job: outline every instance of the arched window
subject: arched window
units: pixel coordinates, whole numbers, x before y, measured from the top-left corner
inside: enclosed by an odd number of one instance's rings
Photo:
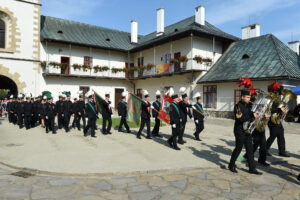
[[[3,20],[1,18],[0,20],[0,48],[5,48],[5,24]]]

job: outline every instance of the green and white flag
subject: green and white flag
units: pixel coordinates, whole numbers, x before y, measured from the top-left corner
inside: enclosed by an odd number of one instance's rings
[[[127,118],[130,122],[131,121],[137,125],[139,124],[141,113],[142,100],[138,97],[130,93],[129,94],[129,95],[127,103]]]

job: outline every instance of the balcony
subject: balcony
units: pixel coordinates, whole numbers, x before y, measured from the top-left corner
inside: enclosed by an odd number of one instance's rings
[[[133,78],[135,79],[144,78],[157,77],[164,76],[168,76],[185,73],[194,72],[208,71],[211,67],[211,65],[197,63],[196,61],[190,60],[189,61],[185,63],[169,64],[156,65],[150,69],[139,70],[134,72]]]
[[[94,78],[113,79],[125,79],[125,72],[114,72],[111,69],[103,70],[98,71],[93,68],[94,69],[75,69],[74,67],[70,66],[68,66],[64,68],[56,67],[51,65],[47,65],[47,66],[42,67],[44,76],[56,76],[73,77],[90,78]]]

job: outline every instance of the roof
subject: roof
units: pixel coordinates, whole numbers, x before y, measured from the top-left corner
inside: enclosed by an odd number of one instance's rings
[[[112,49],[123,51],[127,51],[136,49],[141,47],[179,34],[186,31],[193,31],[204,34],[218,37],[226,39],[231,41],[235,41],[240,39],[236,37],[226,33],[217,28],[211,24],[207,22],[203,27],[195,22],[195,17],[193,16],[171,25],[165,27],[165,31],[163,35],[158,37],[156,36],[156,32],[151,33],[147,35],[139,35],[138,44],[131,44],[131,34],[127,32],[100,27],[72,21],[68,20],[45,16],[41,16],[41,39],[45,41],[54,41],[75,44],[96,47]],[[106,41],[109,37],[110,41]],[[63,33],[59,33],[60,30]]]
[[[216,82],[237,81],[241,77],[248,75],[252,79],[256,80],[279,79],[300,79],[300,61],[299,56],[272,34],[268,34],[262,36],[238,41],[231,44],[227,50],[213,66],[197,83],[211,83]]]

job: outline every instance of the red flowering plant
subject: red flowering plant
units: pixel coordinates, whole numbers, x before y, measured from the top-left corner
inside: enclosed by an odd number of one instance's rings
[[[178,62],[187,62],[188,60],[189,59],[185,56],[181,56],[181,58],[180,56],[178,60],[180,61]]]
[[[77,64],[74,64],[72,65],[74,70],[80,69],[79,70],[81,69],[81,65]]]
[[[179,60],[174,58],[173,57],[170,61],[170,64],[175,64],[179,63]]]
[[[151,70],[155,65],[151,64],[153,63],[148,63],[146,66],[147,70]]]

